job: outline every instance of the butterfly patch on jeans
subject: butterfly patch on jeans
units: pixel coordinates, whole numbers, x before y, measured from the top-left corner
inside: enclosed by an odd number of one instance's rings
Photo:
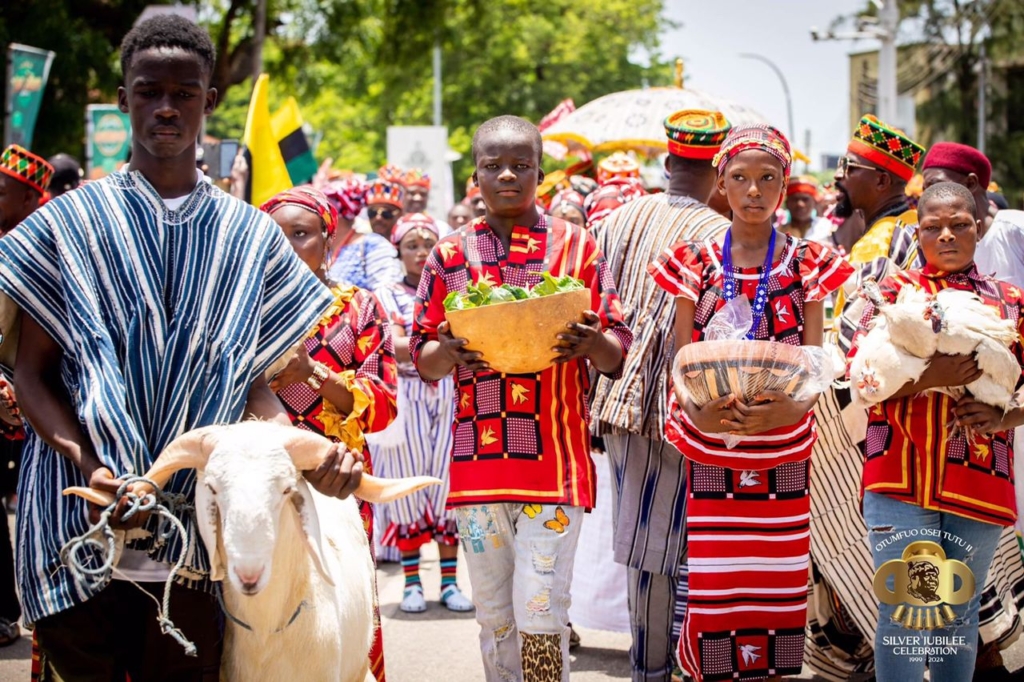
[[[557,533],[560,534],[564,533],[570,524],[570,520],[563,510],[561,506],[555,508],[555,518],[544,522],[544,527]]]
[[[539,504],[533,503],[525,504],[522,511],[531,519],[534,519],[543,510],[543,506]]]

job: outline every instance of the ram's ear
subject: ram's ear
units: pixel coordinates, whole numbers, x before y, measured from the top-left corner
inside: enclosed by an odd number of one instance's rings
[[[195,489],[195,505],[198,530],[207,549],[210,563],[210,580],[215,581],[222,581],[225,576],[225,571],[223,555],[221,548],[219,510],[216,498],[207,488],[204,481],[204,476],[201,471],[197,471],[197,479]]]
[[[306,546],[318,571],[329,585],[334,586],[334,581],[328,570],[323,554],[319,521],[312,495],[303,477],[300,475],[297,480],[296,491],[291,497],[292,504],[296,511],[299,524],[304,537]]]

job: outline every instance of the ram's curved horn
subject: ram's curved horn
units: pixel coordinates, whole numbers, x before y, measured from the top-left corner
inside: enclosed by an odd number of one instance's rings
[[[218,432],[223,426],[210,426],[187,432],[170,443],[164,450],[144,476],[161,488],[165,485],[173,474],[182,469],[191,468],[203,469],[213,445],[213,439],[208,437]],[[109,492],[81,486],[73,486],[63,490],[63,496],[76,495],[104,508],[114,502],[116,496]],[[136,492],[140,491],[133,486]]]
[[[209,426],[190,431],[180,436],[167,445],[144,476],[161,488],[166,484],[173,474],[182,469],[204,469],[207,461],[215,443],[215,436],[224,430],[225,426]]]
[[[315,470],[326,458],[333,444],[330,440],[324,437],[303,429],[284,427],[288,431],[284,445],[298,471]]]
[[[356,497],[372,503],[384,503],[399,499],[431,485],[442,485],[442,480],[435,478],[422,476],[398,479],[382,479],[363,473],[359,487],[354,493]],[[294,433],[289,434],[285,446],[297,468],[304,471],[316,469],[326,458],[333,444],[330,440],[309,431],[294,429]]]
[[[355,492],[356,497],[372,503],[385,503],[400,499],[417,491],[432,485],[441,485],[443,481],[433,477],[419,476],[396,479],[385,479],[363,474],[359,488]]]
[[[115,494],[105,491],[97,490],[89,487],[79,486],[65,488],[62,494],[66,496],[75,495],[81,497],[94,504],[105,508],[115,501]]]

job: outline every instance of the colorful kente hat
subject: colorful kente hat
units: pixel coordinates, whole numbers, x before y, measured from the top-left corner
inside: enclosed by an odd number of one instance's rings
[[[914,171],[925,151],[923,147],[912,140],[901,131],[890,127],[870,114],[862,117],[858,126],[848,147],[848,151],[859,155],[865,159],[892,173],[907,182],[913,177]]]
[[[366,195],[366,205],[383,204],[387,204],[401,209],[403,205],[404,191],[400,184],[386,180],[382,178],[378,178],[368,187]]]
[[[428,191],[431,189],[431,178],[421,168],[413,168],[403,174],[401,184],[407,189],[414,187],[421,187]]]
[[[719,150],[731,128],[730,124],[722,112],[694,109],[689,109],[676,112],[667,117],[664,122],[668,143],[668,153],[686,158],[711,160]]]
[[[618,151],[603,159],[597,166],[597,180],[599,185],[603,185],[614,179],[636,178],[640,178],[640,167],[638,162],[631,156],[624,152]]]
[[[393,164],[387,164],[378,169],[378,177],[388,182],[402,184],[404,179],[405,173],[401,168]]]
[[[42,194],[47,190],[54,169],[46,160],[32,153],[18,145],[12,144],[4,150],[0,158],[0,172],[12,177]]]
[[[816,198],[818,197],[820,189],[817,179],[812,176],[806,175],[792,177],[787,187],[787,196],[798,194],[808,194]]]

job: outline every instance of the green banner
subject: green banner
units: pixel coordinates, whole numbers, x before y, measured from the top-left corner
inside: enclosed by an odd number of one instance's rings
[[[120,111],[117,105],[109,104],[96,104],[87,106],[87,178],[92,179],[101,178],[114,172],[127,160],[131,142],[131,127],[128,115]]]
[[[13,43],[8,46],[8,68],[6,108],[7,115],[4,130],[4,145],[15,144],[31,149],[34,131],[54,52]]]

